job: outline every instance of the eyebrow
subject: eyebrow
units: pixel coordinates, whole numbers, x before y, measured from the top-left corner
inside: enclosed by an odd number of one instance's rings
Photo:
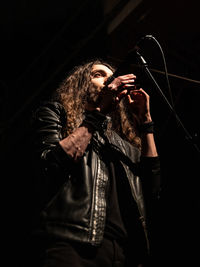
[[[95,70],[94,70],[90,73],[100,72],[107,73],[103,70],[101,69],[97,69]]]
[[[109,75],[105,70],[99,69],[97,69],[93,71],[92,70],[91,74],[95,74],[95,73],[99,72],[103,74]]]

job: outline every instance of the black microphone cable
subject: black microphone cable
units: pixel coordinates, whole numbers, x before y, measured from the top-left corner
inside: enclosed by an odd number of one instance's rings
[[[178,126],[181,126],[185,133],[186,134],[185,137],[188,141],[190,141],[197,151],[198,152],[200,153],[200,149],[196,143],[194,139],[187,130],[184,126],[182,122],[177,114],[175,109],[174,107],[174,103],[172,95],[171,87],[169,81],[167,67],[165,57],[161,46],[157,40],[156,39],[156,38],[151,35],[147,35],[143,37],[136,43],[135,47],[129,52],[133,52],[133,50],[136,54],[138,58],[139,57],[142,64],[144,66],[147,73],[151,78],[154,82],[162,96],[163,97],[170,108],[174,115]],[[170,95],[171,101],[171,105],[157,83],[152,75],[149,70],[146,62],[142,55],[139,52],[140,48],[140,44],[143,40],[153,40],[158,46],[161,52],[164,64],[165,74],[165,75],[167,82],[168,88]]]
[[[147,40],[154,41],[158,47],[161,53],[163,62],[164,68],[165,77],[167,82],[167,86],[169,93],[171,104],[174,110],[175,106],[174,103],[173,96],[170,84],[169,79],[168,71],[165,57],[163,50],[160,44],[156,38],[152,35],[146,35],[142,37],[136,42],[136,44],[133,49],[129,51],[129,53],[133,51],[141,50],[140,49],[140,45],[143,41]]]
[[[150,35],[146,35],[146,37],[149,41],[150,40],[154,41],[157,45],[161,53],[163,61],[164,66],[164,70],[167,83],[167,85],[168,89],[171,102],[171,103],[174,109],[175,107],[173,97],[173,96],[170,84],[169,79],[168,71],[165,57],[163,50],[160,44],[156,38],[154,36]]]

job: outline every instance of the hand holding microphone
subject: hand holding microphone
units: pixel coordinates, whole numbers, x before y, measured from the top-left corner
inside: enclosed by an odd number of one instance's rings
[[[114,76],[109,77],[105,84],[104,88],[101,91],[99,99],[99,105],[98,109],[103,113],[108,113],[114,109],[119,103],[123,97],[124,97],[128,94],[130,90],[135,88],[135,85],[134,85],[136,77],[134,74],[125,74],[127,75],[122,75],[115,78]]]
[[[124,97],[130,111],[130,112],[136,114],[139,119],[141,123],[143,123],[151,121],[150,108],[150,98],[148,94],[141,88],[137,89],[136,84],[135,86],[136,76],[133,74],[125,74],[127,75],[122,75],[115,78],[114,76],[109,77],[105,84],[105,86],[102,90],[101,95],[101,100],[99,106],[99,110],[103,113],[108,113],[117,107],[117,106]]]

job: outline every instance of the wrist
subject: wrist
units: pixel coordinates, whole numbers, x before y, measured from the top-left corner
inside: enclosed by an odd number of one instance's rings
[[[141,124],[139,128],[140,134],[154,133],[154,123],[152,120],[150,121],[147,122],[146,120],[143,124]]]
[[[108,122],[110,121],[110,118],[105,115],[102,113],[100,111],[97,107],[96,109],[89,111],[88,110],[84,112],[84,118],[82,124],[83,125],[87,125],[94,131],[98,131],[102,132],[106,131]]]
[[[152,119],[150,114],[145,114],[142,120],[142,122],[143,124],[152,122]]]

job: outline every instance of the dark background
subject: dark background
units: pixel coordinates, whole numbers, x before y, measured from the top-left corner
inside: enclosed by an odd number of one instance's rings
[[[79,0],[67,1],[32,1],[18,0],[3,2],[0,9],[1,44],[0,57],[1,61],[0,84],[0,119],[1,161],[2,165],[1,184],[2,207],[1,212],[4,248],[7,261],[14,258],[16,266],[20,267],[30,223],[31,184],[32,174],[30,170],[30,138],[31,134],[30,125],[30,119],[32,111],[38,103],[50,95],[73,66],[88,58],[99,57],[111,60],[118,66],[122,63],[128,52],[142,36],[149,34],[154,36],[160,45],[164,54],[169,74],[169,79],[176,111],[184,127],[192,139],[191,143],[182,127],[178,125],[168,105],[144,71],[139,65],[135,56],[131,57],[130,72],[137,73],[141,86],[151,95],[151,103],[152,115],[156,125],[156,139],[162,166],[163,188],[158,217],[158,225],[157,234],[159,242],[158,253],[160,260],[160,266],[182,266],[181,262],[188,262],[188,266],[192,266],[198,257],[199,224],[198,220],[199,206],[199,148],[199,99],[200,83],[199,79],[200,51],[200,38],[198,1],[173,0],[167,1],[146,0],[136,1],[104,0],[83,1]],[[140,51],[145,58],[154,77],[166,96],[170,100],[169,90],[166,81],[162,54],[157,43],[151,40],[146,40],[140,43]]]

